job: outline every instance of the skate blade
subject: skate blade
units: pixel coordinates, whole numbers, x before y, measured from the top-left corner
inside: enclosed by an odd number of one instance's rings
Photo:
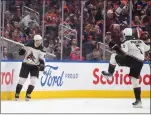
[[[133,105],[134,108],[143,108],[142,105]]]
[[[30,101],[30,99],[28,98],[26,98],[25,101]]]
[[[15,101],[19,101],[19,98],[15,98]]]
[[[101,73],[101,74],[106,80],[111,81],[111,79],[109,79],[113,77],[109,76],[106,76]]]

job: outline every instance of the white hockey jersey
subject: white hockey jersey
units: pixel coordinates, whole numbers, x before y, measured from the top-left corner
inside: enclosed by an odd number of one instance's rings
[[[43,49],[37,49],[35,48],[33,43],[29,43],[31,44],[24,46],[24,48],[26,51],[23,62],[27,63],[28,64],[35,65],[39,65],[40,63],[39,59],[40,60],[43,60],[44,62],[45,58],[44,60],[45,54],[46,53],[41,50]]]
[[[140,60],[144,61],[145,56],[145,52],[146,52],[150,50],[150,46],[145,44],[142,40],[132,39],[133,40],[128,40],[126,41],[122,44],[121,45],[122,50],[128,55],[132,56]]]

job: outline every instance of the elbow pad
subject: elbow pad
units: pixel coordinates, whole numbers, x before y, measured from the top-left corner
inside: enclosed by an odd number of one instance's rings
[[[19,50],[19,55],[24,55],[26,51],[26,50],[22,48],[20,49]]]
[[[116,44],[111,48],[116,51],[116,53],[121,55],[125,55],[125,52]]]

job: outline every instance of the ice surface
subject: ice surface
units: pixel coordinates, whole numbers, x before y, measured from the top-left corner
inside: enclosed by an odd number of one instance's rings
[[[87,99],[81,99],[77,98],[75,99],[58,99],[40,100],[32,100],[28,102],[23,100],[17,101],[2,101],[1,104],[1,112],[4,113],[150,113],[150,99],[142,99],[143,107],[144,108],[133,108],[132,103],[133,101],[134,103],[134,99],[123,99],[113,98],[115,99],[107,98],[91,99],[85,98]]]

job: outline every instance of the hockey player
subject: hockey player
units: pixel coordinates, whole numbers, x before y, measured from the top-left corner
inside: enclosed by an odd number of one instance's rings
[[[39,75],[39,71],[43,71],[44,69],[44,64],[45,66],[44,59],[44,54],[45,54],[43,50],[42,41],[42,37],[39,35],[35,35],[34,38],[34,40],[29,42],[28,43],[24,45],[24,47],[19,50],[19,55],[24,55],[24,60],[23,60],[19,76],[20,78],[16,87],[15,98],[17,101],[19,98],[19,96],[23,86],[25,82],[28,77],[28,76],[30,72],[30,83],[26,92],[26,100],[29,101],[30,97],[31,99],[30,95],[34,89],[37,80]]]
[[[150,50],[150,47],[147,45],[141,40],[136,39],[132,37],[132,29],[130,28],[125,28],[123,31],[124,36],[124,40],[121,44],[121,46],[120,48],[117,44],[113,45],[112,49],[116,51],[116,53],[113,53],[110,58],[109,64],[108,71],[102,71],[103,76],[109,79],[111,77],[112,77],[115,70],[116,65],[118,64],[120,66],[125,66],[130,68],[130,71],[129,76],[131,76],[132,80],[132,84],[135,97],[136,101],[133,103],[133,107],[137,108],[141,108],[142,107],[141,96],[141,88],[139,84],[139,78],[141,70],[143,65],[145,54],[146,51]]]

